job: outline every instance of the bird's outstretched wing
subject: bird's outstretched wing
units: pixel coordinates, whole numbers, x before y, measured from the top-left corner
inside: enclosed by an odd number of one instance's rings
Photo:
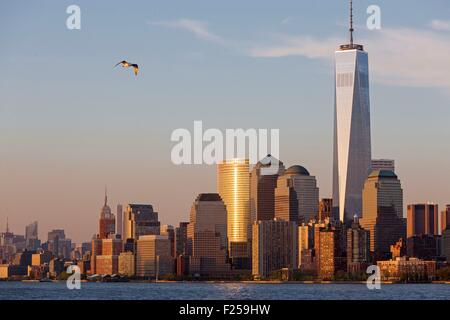
[[[137,76],[139,69],[138,65],[136,64],[130,64],[131,67],[133,67],[135,76]]]
[[[124,66],[128,66],[128,62],[124,60],[122,61],[117,63],[114,67],[115,67],[121,64]]]

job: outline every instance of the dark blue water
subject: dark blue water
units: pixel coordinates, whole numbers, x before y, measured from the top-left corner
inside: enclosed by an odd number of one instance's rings
[[[213,299],[225,300],[242,299],[279,300],[277,299],[304,300],[313,299],[356,300],[361,299],[365,300],[378,299],[400,300],[417,299],[421,300],[442,299],[450,300],[450,285],[442,284],[382,284],[381,290],[369,290],[365,284],[265,284],[239,283],[95,283],[81,283],[81,290],[71,290],[67,289],[65,282],[49,283],[11,282],[0,282],[0,300],[11,299],[24,299],[28,300],[43,299],[47,300],[62,299],[140,299],[151,300],[184,299],[192,300]]]

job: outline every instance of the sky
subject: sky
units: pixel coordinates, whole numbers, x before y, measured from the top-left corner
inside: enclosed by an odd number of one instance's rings
[[[208,165],[173,165],[170,156],[172,147],[171,134],[177,128],[193,129],[193,121],[202,120],[204,128],[280,129],[280,157],[286,166],[302,164],[317,178],[321,197],[331,197],[334,90],[333,55],[338,46],[348,41],[348,4],[346,0],[298,1],[236,1],[101,1],[18,1],[1,1],[0,8],[0,231],[5,230],[6,216],[13,232],[23,235],[26,224],[38,219],[40,237],[46,241],[48,230],[60,228],[66,229],[66,236],[77,242],[87,241],[96,233],[106,185],[108,189],[108,202],[114,212],[118,203],[152,203],[162,223],[176,225],[181,221],[188,221],[190,207],[198,193],[216,191],[215,167]],[[450,3],[446,0],[421,1],[401,0],[396,1],[354,0],[355,41],[364,45],[369,55],[372,143],[373,158],[396,159],[396,169],[404,190],[404,204],[431,201],[443,206],[450,202]],[[73,3],[81,8],[81,30],[68,30],[66,8]],[[374,4],[381,8],[381,30],[369,30],[366,25],[368,6]],[[136,77],[128,70],[112,67],[123,59],[140,64],[140,74]]]

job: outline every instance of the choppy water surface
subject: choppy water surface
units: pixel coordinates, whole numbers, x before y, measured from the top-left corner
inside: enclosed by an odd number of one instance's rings
[[[68,290],[64,282],[46,283],[32,282],[0,282],[0,300],[13,299],[24,299],[29,300],[42,299],[46,300],[65,299],[104,299],[133,300],[139,299],[150,300],[164,300],[181,299],[194,300],[209,299],[226,300],[237,299],[272,300],[286,299],[291,300],[326,299],[341,300],[356,300],[361,299],[365,300],[378,299],[401,300],[418,300],[445,299],[450,300],[450,285],[442,284],[388,284],[382,285],[381,290],[370,290],[363,284],[263,284],[241,283],[81,283],[81,290]]]

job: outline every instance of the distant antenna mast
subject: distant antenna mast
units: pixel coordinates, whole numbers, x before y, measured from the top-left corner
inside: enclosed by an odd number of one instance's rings
[[[350,26],[349,30],[350,34],[350,45],[352,48],[353,44],[353,30],[354,32],[353,25],[353,2],[354,1],[350,0]]]

